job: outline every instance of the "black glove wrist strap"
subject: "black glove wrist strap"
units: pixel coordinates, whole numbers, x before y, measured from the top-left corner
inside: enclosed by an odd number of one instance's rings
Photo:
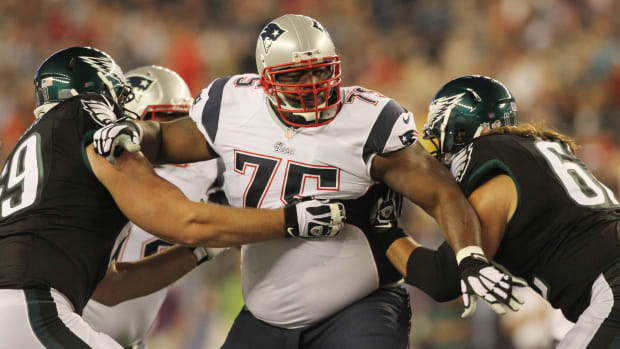
[[[295,236],[299,236],[299,232],[297,212],[295,203],[284,207],[285,231],[285,237],[291,237],[291,235]]]

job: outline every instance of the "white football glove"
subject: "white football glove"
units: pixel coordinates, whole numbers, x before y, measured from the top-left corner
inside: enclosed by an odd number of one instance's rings
[[[93,145],[96,153],[104,157],[112,164],[116,164],[116,157],[120,155],[125,150],[132,152],[136,152],[140,151],[140,144],[142,137],[142,129],[136,122],[125,119],[107,125],[97,130],[93,136]]]
[[[509,308],[513,311],[517,311],[524,302],[522,298],[514,292],[514,287],[526,287],[527,283],[524,280],[502,272],[496,267],[488,262],[481,248],[477,246],[469,246],[460,250],[456,256],[459,269],[461,273],[461,288],[465,309],[461,317],[467,317],[472,315],[475,311],[478,298],[484,300],[497,314],[505,314],[505,307]]]
[[[290,236],[309,239],[325,237],[333,237],[340,233],[344,226],[344,222],[346,218],[344,205],[339,202],[334,202],[327,200],[322,200],[313,199],[309,200],[301,201],[289,205],[284,208],[286,233]]]
[[[209,261],[213,259],[217,256],[224,251],[229,249],[229,247],[221,248],[199,247],[195,247],[191,249],[193,254],[196,259],[197,265],[199,265],[205,262]]]

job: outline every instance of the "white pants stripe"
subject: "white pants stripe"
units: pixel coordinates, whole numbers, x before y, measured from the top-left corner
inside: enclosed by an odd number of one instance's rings
[[[572,329],[566,335],[562,341],[557,345],[556,349],[615,348],[620,344],[620,263],[616,263],[596,279],[592,286],[590,304],[580,316]]]
[[[94,331],[74,310],[72,305],[64,295],[53,289],[49,290],[57,315],[48,313],[44,314],[38,310],[43,309],[53,309],[51,301],[33,300],[27,301],[27,291],[20,289],[0,289],[0,339],[0,349],[18,348],[31,349],[46,348],[46,345],[61,348],[69,347],[63,343],[83,342],[82,347],[101,349],[123,349],[113,339],[102,333]],[[48,329],[58,329],[62,331],[48,331]],[[32,328],[34,323],[37,328]]]

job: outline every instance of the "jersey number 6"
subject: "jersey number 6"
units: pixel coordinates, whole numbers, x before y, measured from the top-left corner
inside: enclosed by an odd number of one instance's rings
[[[560,144],[555,142],[541,141],[537,141],[536,146],[546,159],[565,189],[568,195],[578,204],[584,206],[591,206],[619,204],[612,191],[600,182],[590,173],[582,162],[575,157],[564,147]]]

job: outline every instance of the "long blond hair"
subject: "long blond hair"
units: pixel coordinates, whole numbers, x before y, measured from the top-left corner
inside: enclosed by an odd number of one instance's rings
[[[573,138],[562,134],[547,127],[544,122],[537,122],[535,123],[523,123],[516,126],[503,126],[496,128],[486,130],[481,133],[485,135],[494,134],[505,134],[518,135],[530,137],[536,137],[548,141],[560,141],[568,145],[574,155],[579,148],[579,147]]]

